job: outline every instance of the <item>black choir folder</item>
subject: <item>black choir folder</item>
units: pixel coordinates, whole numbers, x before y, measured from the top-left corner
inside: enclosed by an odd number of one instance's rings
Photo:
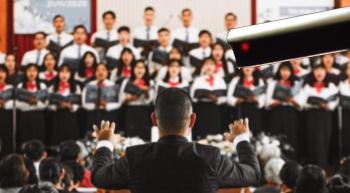
[[[144,91],[134,84],[132,82],[128,81],[125,87],[125,92],[129,94],[137,96],[142,96],[140,95],[144,94]]]
[[[347,110],[350,110],[350,96],[341,95],[340,98],[340,103],[341,107]]]
[[[204,98],[208,98],[206,97],[210,94],[214,94],[215,96],[220,97],[226,96],[226,90],[224,89],[211,90],[201,89],[197,89],[194,94],[194,97],[199,99]]]
[[[68,64],[73,71],[77,71],[79,68],[80,63],[80,59],[78,58],[67,58],[67,57],[63,59],[63,64]]]
[[[23,102],[30,103],[30,98],[35,97],[38,101],[42,101],[42,102],[46,100],[48,96],[48,93],[46,89],[42,90],[39,90],[35,92],[31,92],[25,89],[21,89],[23,88],[16,90],[18,100]]]
[[[0,93],[0,100],[8,101],[9,100],[13,99],[14,95],[12,94],[14,94],[14,90],[12,89],[7,89],[1,92]]]
[[[119,59],[117,59],[110,57],[106,56],[105,58],[107,66],[109,69],[110,70],[114,70],[112,69],[117,68],[120,62],[119,63]]]
[[[164,51],[162,51],[158,49],[153,49],[153,52],[151,60],[156,63],[164,65],[166,65],[168,61],[168,53]]]
[[[331,102],[337,99],[338,95],[339,94],[334,94],[336,95],[332,95],[327,98],[324,98],[313,96],[308,97],[307,102],[308,103],[312,105],[320,105],[322,103],[326,103]]]
[[[175,39],[173,43],[173,46],[178,48],[182,49],[183,53],[187,56],[190,50],[194,49],[195,48],[199,47],[199,43],[190,43],[177,39]]]
[[[118,44],[119,42],[118,40],[110,41],[109,41],[105,39],[99,38],[95,38],[94,45],[97,47],[101,47],[106,50],[111,47]]]
[[[266,86],[262,86],[258,87],[253,90],[251,90],[247,88],[243,85],[242,84],[238,84],[236,87],[234,93],[232,94],[236,97],[244,98],[248,96],[258,96],[264,93],[265,93],[266,89]]]
[[[62,46],[59,45],[55,42],[51,40],[50,39],[48,46],[47,45],[48,50],[49,50],[54,53],[58,56],[61,51],[65,48],[73,44],[73,41],[71,41],[68,43]]]
[[[49,103],[53,105],[59,105],[61,101],[62,102],[65,102],[73,104],[81,104],[81,100],[80,96],[75,94],[66,96],[64,96],[58,93],[50,93],[48,99],[49,97]]]
[[[192,66],[198,69],[200,68],[203,62],[203,60],[195,57],[196,56],[189,55],[190,63]]]
[[[134,47],[141,47],[145,49],[152,49],[154,47],[158,45],[158,41],[156,40],[143,40],[135,38],[134,37],[133,42]]]
[[[278,84],[276,84],[273,94],[273,99],[276,99],[282,101],[286,101],[288,97],[291,97],[292,96],[291,89],[288,87]]]
[[[86,96],[85,94],[86,103],[96,103],[100,100],[104,100],[108,103],[113,102],[118,102],[119,100],[119,94],[120,86],[118,85],[109,86],[103,87],[99,87],[96,85],[87,85],[86,90]]]

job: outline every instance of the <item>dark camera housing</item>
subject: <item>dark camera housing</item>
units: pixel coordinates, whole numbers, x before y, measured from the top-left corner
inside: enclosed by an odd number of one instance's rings
[[[350,48],[350,7],[336,9],[310,14],[266,23],[233,29],[229,33],[227,39],[235,54],[237,67],[253,66],[272,63],[281,62],[293,59],[318,55],[346,50]]]

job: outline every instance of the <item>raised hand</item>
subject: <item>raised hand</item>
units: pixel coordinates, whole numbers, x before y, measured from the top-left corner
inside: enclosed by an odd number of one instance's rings
[[[224,133],[225,139],[229,141],[229,142],[233,142],[234,138],[241,134],[243,134],[249,132],[249,120],[248,118],[244,119],[246,120],[240,119],[236,121],[235,121],[229,125],[230,131],[229,133]]]

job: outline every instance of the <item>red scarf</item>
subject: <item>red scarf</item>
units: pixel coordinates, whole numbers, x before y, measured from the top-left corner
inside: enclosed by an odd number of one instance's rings
[[[107,85],[103,82],[105,81],[101,81],[96,84],[100,87],[105,87]]]
[[[243,83],[246,88],[250,88],[253,84],[254,83],[254,79],[250,80],[245,79],[244,78]]]
[[[46,72],[45,75],[45,79],[48,80],[52,80],[55,76],[54,72]]]
[[[214,76],[209,76],[211,77],[206,78],[206,80],[209,84],[210,86],[214,86],[214,79],[215,81]]]
[[[315,88],[317,93],[321,93],[322,90],[325,86],[323,82],[319,83],[320,82],[315,82],[313,86]]]
[[[94,69],[91,67],[87,68],[85,70],[85,78],[89,78],[93,76]]]
[[[296,75],[300,74],[301,70],[299,69],[294,69],[294,74]]]
[[[28,82],[26,83],[27,89],[27,90],[32,91],[34,91],[37,87],[36,82]]]
[[[181,83],[178,81],[174,82],[176,81],[172,82],[174,81],[168,81],[168,85],[171,87],[175,87]]]
[[[215,65],[215,73],[218,73],[219,72],[222,67],[223,69],[223,64],[221,63],[219,63]]]
[[[134,80],[134,82],[133,83],[140,88],[144,87],[146,84],[145,80],[141,79],[139,80]]]
[[[0,83],[0,91],[3,91],[5,88],[6,84],[4,83]]]
[[[278,83],[281,85],[287,87],[291,87],[291,82],[289,80],[285,81],[282,80]]]
[[[131,76],[131,68],[129,67],[123,67],[122,72],[122,76],[128,78]]]
[[[62,94],[68,89],[70,89],[70,84],[66,82],[61,82],[60,81],[59,86],[58,92]]]

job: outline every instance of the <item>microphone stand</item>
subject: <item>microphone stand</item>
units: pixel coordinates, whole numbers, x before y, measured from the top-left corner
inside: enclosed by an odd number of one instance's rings
[[[13,85],[13,100],[12,117],[12,141],[13,153],[17,152],[16,151],[17,145],[16,137],[17,133],[17,103],[16,105],[17,97],[17,83],[16,81]]]
[[[338,139],[339,143],[338,141],[339,154],[339,158],[342,158],[343,152],[343,140],[342,136],[343,130],[343,124],[342,124],[343,122],[342,107],[339,105],[337,109],[338,109]]]

